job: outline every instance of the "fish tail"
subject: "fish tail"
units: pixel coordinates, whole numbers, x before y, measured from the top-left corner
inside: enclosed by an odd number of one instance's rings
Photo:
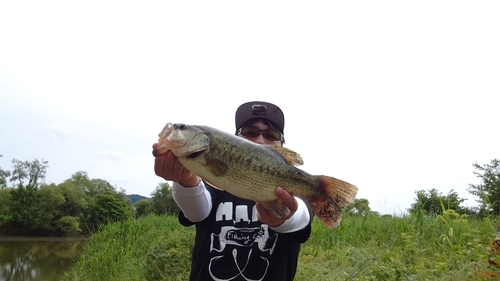
[[[331,177],[321,175],[316,177],[319,179],[320,192],[318,194],[312,195],[306,197],[313,210],[318,217],[327,227],[332,228],[336,227],[340,222],[342,218],[342,209],[354,201],[357,191],[357,187],[344,181]]]

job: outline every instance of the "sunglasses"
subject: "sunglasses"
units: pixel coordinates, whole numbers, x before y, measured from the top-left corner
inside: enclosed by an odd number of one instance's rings
[[[279,131],[269,128],[270,129],[260,130],[259,128],[252,126],[247,126],[239,129],[237,134],[240,134],[246,137],[252,138],[257,137],[262,133],[263,137],[268,140],[273,141],[281,141],[283,140],[283,136]]]

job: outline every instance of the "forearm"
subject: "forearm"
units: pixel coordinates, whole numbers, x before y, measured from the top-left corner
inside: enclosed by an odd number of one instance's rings
[[[293,216],[288,219],[282,224],[276,227],[270,227],[275,231],[281,233],[289,233],[301,230],[305,228],[309,224],[311,220],[310,214],[307,206],[305,202],[300,197],[294,197],[297,201],[298,205],[297,209]]]
[[[201,180],[197,186],[188,188],[184,187],[177,182],[173,182],[172,195],[174,200],[182,211],[185,217],[192,222],[198,222],[203,220],[207,218],[212,208],[212,203],[211,196],[205,186]]]

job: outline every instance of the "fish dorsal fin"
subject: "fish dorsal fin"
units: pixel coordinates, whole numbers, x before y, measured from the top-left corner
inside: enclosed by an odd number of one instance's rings
[[[290,165],[295,166],[303,165],[303,161],[300,155],[294,151],[290,149],[280,146],[270,146],[270,148],[271,148],[280,154],[284,159],[286,163]]]

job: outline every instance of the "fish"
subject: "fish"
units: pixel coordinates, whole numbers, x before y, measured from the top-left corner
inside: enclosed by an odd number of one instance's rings
[[[209,126],[174,123],[168,122],[158,135],[158,146],[152,151],[155,157],[165,153],[170,150],[185,168],[215,187],[226,191],[238,197],[255,201],[279,218],[285,218],[291,212],[275,194],[275,188],[281,187],[293,195],[305,198],[316,215],[325,226],[332,228],[338,226],[342,218],[342,209],[353,202],[358,191],[357,187],[349,183],[333,177],[322,175],[313,175],[297,167],[304,163],[300,155],[291,149],[281,146],[272,146],[257,144],[246,139]]]

